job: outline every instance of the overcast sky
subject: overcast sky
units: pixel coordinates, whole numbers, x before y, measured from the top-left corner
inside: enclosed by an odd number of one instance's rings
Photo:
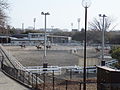
[[[10,6],[10,10],[9,14],[10,20],[10,25],[16,28],[20,28],[22,27],[22,23],[24,23],[24,27],[26,28],[30,26],[32,27],[33,25],[33,18],[36,18],[36,28],[44,28],[44,16],[41,15],[41,12],[49,12],[50,14],[51,15],[47,16],[47,28],[51,28],[51,26],[54,26],[54,28],[68,29],[71,30],[71,23],[73,23],[73,28],[78,28],[78,24],[77,19],[80,18],[80,28],[83,28],[84,26],[84,9],[81,4],[82,0],[9,0]],[[120,0],[91,0],[92,4],[91,5],[88,9],[88,22],[92,21],[94,17],[97,17],[98,19],[98,14],[106,14],[106,16],[112,17],[116,19],[115,22],[115,23],[120,23],[120,17],[119,19],[120,13],[120,9],[119,11],[120,5]],[[117,24],[119,25],[115,28],[119,30],[120,24]]]

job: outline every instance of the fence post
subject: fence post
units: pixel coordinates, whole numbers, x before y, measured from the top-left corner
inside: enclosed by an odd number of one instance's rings
[[[15,70],[16,74],[16,79],[18,79],[18,70]]]
[[[28,72],[28,85],[30,85],[30,72]]]
[[[9,74],[10,75],[11,75],[12,69],[10,67]],[[7,68],[8,70],[8,67]]]
[[[46,78],[45,80],[46,76],[45,78],[45,71],[43,74],[43,79],[44,83],[43,86],[43,90],[45,90],[45,84]]]
[[[72,69],[70,69],[70,81],[72,78]]]
[[[14,75],[13,76],[15,79],[16,77],[16,69],[13,69],[12,71]]]
[[[89,69],[86,69],[86,78],[90,78],[88,77],[89,73]]]
[[[33,84],[33,72],[32,75],[32,89],[34,87]]]
[[[81,90],[81,83],[79,83],[79,90]]]
[[[53,90],[54,90],[54,69],[53,71]]]
[[[38,89],[37,78],[37,77],[38,76],[36,72],[36,89]]]
[[[3,69],[3,65],[4,57],[2,54],[1,66],[2,70]]]
[[[24,84],[25,72],[26,71],[21,71],[23,72],[23,82]]]
[[[68,81],[66,80],[65,79],[66,83],[66,90],[67,90],[68,86]]]
[[[21,79],[21,69],[20,71],[20,81]]]

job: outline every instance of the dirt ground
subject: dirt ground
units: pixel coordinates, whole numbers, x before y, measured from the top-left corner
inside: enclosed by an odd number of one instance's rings
[[[82,62],[79,60],[83,60],[83,47],[81,46],[62,46],[56,45],[58,46],[52,46],[52,48],[48,49],[47,50],[46,60],[44,57],[44,48],[43,48],[39,50],[34,46],[26,46],[26,48],[22,48],[19,46],[4,46],[7,50],[10,53],[8,54],[12,54],[23,66],[36,66],[43,65],[43,62],[48,62],[49,65],[62,66],[69,66],[80,65],[78,64]],[[89,59],[89,57],[93,57],[97,58],[95,56],[99,55],[99,53],[96,53],[95,49],[91,47],[88,47],[87,50],[87,56],[88,58],[86,59]],[[75,49],[78,52],[74,52]]]

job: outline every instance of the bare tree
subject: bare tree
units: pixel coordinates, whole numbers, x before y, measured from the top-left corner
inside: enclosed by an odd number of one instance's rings
[[[102,18],[96,19],[98,18],[94,18],[93,22],[91,22],[89,23],[90,27],[90,29],[94,30],[98,30],[101,31],[102,30],[103,22]],[[111,17],[107,17],[105,18],[104,27],[105,31],[106,30],[110,29],[110,27],[113,23],[113,19],[109,18]],[[116,25],[111,28],[113,29],[117,26]]]
[[[0,25],[3,26],[4,26],[5,23],[3,22],[5,22],[7,17],[5,11],[9,6],[7,2],[7,0],[0,0]]]
[[[0,0],[0,9],[7,9],[8,7],[8,5],[7,0]]]

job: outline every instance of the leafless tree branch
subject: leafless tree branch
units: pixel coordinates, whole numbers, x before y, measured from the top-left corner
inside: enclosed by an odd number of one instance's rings
[[[103,24],[103,20],[95,18],[94,18],[93,22],[91,22],[89,23],[90,27],[90,29],[95,30],[101,31],[102,29]],[[104,25],[104,29],[107,30],[109,29],[113,21],[111,18],[107,17],[105,19]]]

